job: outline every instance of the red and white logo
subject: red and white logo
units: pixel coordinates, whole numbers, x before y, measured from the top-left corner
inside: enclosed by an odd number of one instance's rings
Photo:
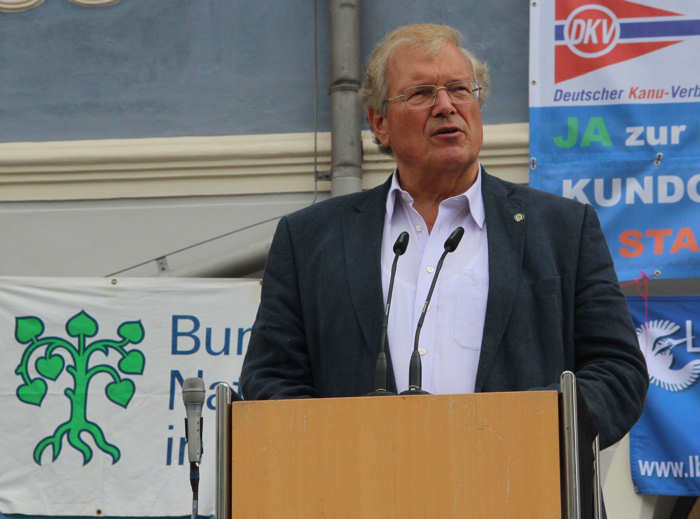
[[[564,27],[564,38],[569,49],[578,56],[585,58],[595,58],[608,53],[616,46],[620,36],[620,24],[614,13],[606,7],[599,5],[593,4],[582,6],[571,12]]]
[[[690,34],[700,33],[700,20],[688,20],[678,13],[625,0],[556,0],[554,30],[555,84],[604,67],[632,59],[680,42]]]

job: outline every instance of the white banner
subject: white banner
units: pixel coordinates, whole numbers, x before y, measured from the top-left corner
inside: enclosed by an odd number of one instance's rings
[[[141,516],[190,515],[191,500],[184,432],[184,408],[181,395],[182,380],[201,375],[208,390],[204,415],[204,451],[201,467],[199,513],[213,515],[215,453],[214,386],[221,381],[236,386],[259,299],[259,280],[149,278],[0,278],[0,318],[4,332],[0,336],[0,436],[3,440],[0,450],[0,512],[34,515],[98,515]]]
[[[696,71],[698,50],[700,46],[700,2],[688,0],[555,0],[546,2],[530,2],[530,19],[529,97],[531,108],[589,106],[595,107],[625,104],[643,105],[647,104],[700,102],[700,85]]]

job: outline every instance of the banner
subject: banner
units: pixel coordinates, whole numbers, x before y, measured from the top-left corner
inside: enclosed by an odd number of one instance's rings
[[[259,280],[156,278],[0,278],[0,411],[1,463],[0,480],[0,512],[32,515],[181,516],[190,514],[192,498],[184,432],[184,407],[180,390],[186,377],[201,376],[207,389],[199,498],[199,514],[210,515],[214,510],[215,433],[214,386],[221,381],[236,386],[259,299]]]
[[[645,494],[657,494],[679,496],[700,496],[700,388],[700,338],[695,331],[700,323],[700,297],[648,297],[648,305],[644,297],[632,297],[628,300],[635,324],[640,346],[645,355],[650,378],[650,386],[644,411],[640,419],[630,432],[630,455],[632,479],[637,492]]]
[[[531,3],[530,70],[530,186],[592,204],[598,212],[620,280],[636,279],[642,270],[664,278],[698,277],[700,270],[700,118],[700,77],[697,73],[697,56],[700,52],[700,3],[686,0],[650,0],[634,2],[622,0],[557,0]]]

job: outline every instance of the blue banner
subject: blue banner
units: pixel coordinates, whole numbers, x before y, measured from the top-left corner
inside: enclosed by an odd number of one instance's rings
[[[693,61],[700,50],[700,5],[686,0],[671,0],[644,5],[624,0],[556,0],[551,3],[536,2],[531,4],[530,105],[530,186],[593,205],[597,209],[620,280],[634,280],[643,270],[656,278],[700,277],[700,116],[700,84]]]
[[[640,419],[630,432],[630,455],[632,479],[638,493],[683,496],[700,496],[700,394],[700,339],[694,330],[700,322],[700,297],[629,297],[628,302],[635,324],[640,347],[644,353],[649,371],[650,385],[645,408]]]
[[[677,105],[620,105],[616,106],[531,108],[531,126],[550,138],[533,140],[530,153],[536,158],[535,169],[531,172],[530,183],[533,187],[591,204],[596,207],[620,280],[636,279],[642,270],[666,278],[698,277],[700,273],[700,127],[694,114],[700,113],[700,102]]]

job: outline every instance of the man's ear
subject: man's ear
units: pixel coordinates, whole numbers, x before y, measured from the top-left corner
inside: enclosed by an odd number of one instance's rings
[[[368,108],[367,117],[369,123],[376,137],[384,147],[390,147],[390,135],[387,126],[387,121],[386,116],[379,111],[372,108]]]

